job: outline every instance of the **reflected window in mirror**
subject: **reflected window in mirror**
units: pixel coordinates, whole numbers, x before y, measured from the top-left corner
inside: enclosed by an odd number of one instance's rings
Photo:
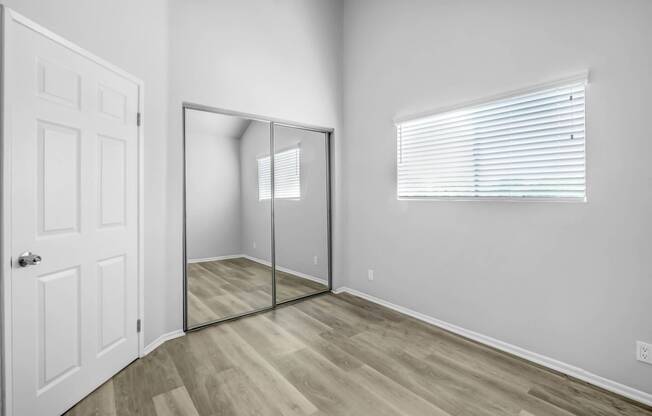
[[[301,199],[301,193],[300,164],[301,154],[299,146],[275,153],[274,159],[275,177],[275,182],[274,186],[276,199]],[[269,155],[257,159],[258,171],[258,189],[259,201],[267,200],[271,199],[271,186],[270,182],[271,176],[270,172],[271,168]]]

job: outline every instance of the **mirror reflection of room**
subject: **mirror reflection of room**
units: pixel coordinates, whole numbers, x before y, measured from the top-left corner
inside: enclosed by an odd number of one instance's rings
[[[186,247],[187,269],[187,314],[188,326],[193,327],[272,306],[271,239],[271,211],[256,209],[258,186],[256,159],[248,154],[253,149],[270,149],[270,123],[196,110],[186,110]]]
[[[272,307],[272,252],[275,259],[276,304],[328,290],[329,261],[328,240],[328,191],[327,137],[325,133],[272,124],[267,122],[187,108],[185,149],[186,165],[186,193],[187,323],[191,328]],[[270,159],[273,127],[274,159]],[[272,193],[272,170],[274,173],[274,192]],[[274,211],[272,215],[272,194],[274,199]]]

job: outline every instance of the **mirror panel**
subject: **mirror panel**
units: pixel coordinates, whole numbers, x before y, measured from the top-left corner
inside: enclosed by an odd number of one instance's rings
[[[328,290],[329,268],[328,179],[328,135],[324,133],[274,124],[274,187],[275,191],[274,222],[276,282],[276,302],[279,303]]]
[[[259,159],[270,153],[270,123],[191,109],[185,109],[185,192],[186,322],[189,329],[272,306],[271,237],[271,201],[260,200],[258,195],[271,193],[271,170],[259,171]]]

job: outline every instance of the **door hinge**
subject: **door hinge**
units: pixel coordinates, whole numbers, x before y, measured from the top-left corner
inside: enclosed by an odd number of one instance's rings
[[[137,114],[137,126],[141,126],[141,114],[139,111]]]
[[[141,331],[141,319],[137,319],[137,333],[140,333]]]

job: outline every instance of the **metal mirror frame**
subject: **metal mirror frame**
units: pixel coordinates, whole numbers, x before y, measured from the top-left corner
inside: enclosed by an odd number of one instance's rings
[[[333,129],[324,127],[310,125],[246,113],[218,108],[187,102],[182,102],[182,128],[183,186],[183,237],[182,242],[183,276],[183,332],[188,332],[197,330],[220,323],[276,309],[278,306],[330,292],[332,288],[332,232],[331,199],[331,150]],[[271,175],[271,203],[270,216],[271,238],[271,266],[272,288],[272,301],[269,307],[260,308],[214,320],[190,327],[188,325],[188,307],[187,292],[188,286],[187,277],[187,230],[186,226],[187,218],[186,183],[187,178],[186,159],[186,116],[187,110],[199,111],[243,118],[269,123],[270,129],[270,154],[274,154],[274,126],[286,127],[321,133],[324,133],[326,167],[327,238],[328,287],[320,291],[287,299],[277,302],[276,295],[276,272],[274,207],[275,203],[274,190],[274,174]],[[274,172],[274,158],[270,158],[271,172]]]

